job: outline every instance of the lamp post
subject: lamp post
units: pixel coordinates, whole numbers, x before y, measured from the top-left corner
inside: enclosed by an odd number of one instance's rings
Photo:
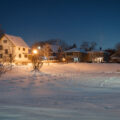
[[[39,51],[41,48],[39,45],[38,47]]]
[[[33,51],[34,56],[35,55],[39,52],[35,49]]]

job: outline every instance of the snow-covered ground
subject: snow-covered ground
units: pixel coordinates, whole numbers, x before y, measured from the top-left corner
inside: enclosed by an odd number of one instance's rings
[[[120,118],[120,64],[88,64],[84,63],[78,64],[70,63],[72,64],[52,64],[48,65],[46,64],[42,66],[41,72],[33,72],[31,66],[15,66],[12,71],[10,71],[0,77],[0,120],[119,120]]]

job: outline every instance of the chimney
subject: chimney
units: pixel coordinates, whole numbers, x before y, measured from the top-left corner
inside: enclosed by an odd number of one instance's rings
[[[99,48],[101,52],[102,48],[102,47]]]

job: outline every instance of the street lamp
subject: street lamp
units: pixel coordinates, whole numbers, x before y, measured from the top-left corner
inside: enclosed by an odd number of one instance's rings
[[[38,70],[42,67],[43,63],[41,61],[40,57],[40,53],[39,52],[41,51],[37,50],[40,49],[40,48],[36,49],[33,49],[32,53],[33,53],[32,59],[33,67],[35,71],[40,71]]]
[[[67,60],[64,58],[62,58],[62,61],[65,62]]]
[[[41,48],[39,45],[38,47],[39,51]]]
[[[38,52],[35,48],[33,51],[33,54],[37,54]]]

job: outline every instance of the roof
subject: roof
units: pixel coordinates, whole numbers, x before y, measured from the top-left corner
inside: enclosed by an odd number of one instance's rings
[[[85,51],[83,50],[78,49],[80,48],[74,48],[70,49],[63,52],[81,52],[85,53]]]
[[[116,59],[120,60],[120,57],[112,57],[112,59]]]
[[[87,53],[109,53],[103,50],[94,50],[92,51],[87,51]]]
[[[86,51],[89,53],[97,52],[101,52],[102,53],[106,51],[98,50],[94,50],[92,51]]]
[[[113,58],[120,58],[120,51],[118,51],[111,56]]]
[[[29,48],[29,47],[21,37],[11,35],[5,34],[3,35],[8,39],[16,46],[22,47],[26,47]]]

